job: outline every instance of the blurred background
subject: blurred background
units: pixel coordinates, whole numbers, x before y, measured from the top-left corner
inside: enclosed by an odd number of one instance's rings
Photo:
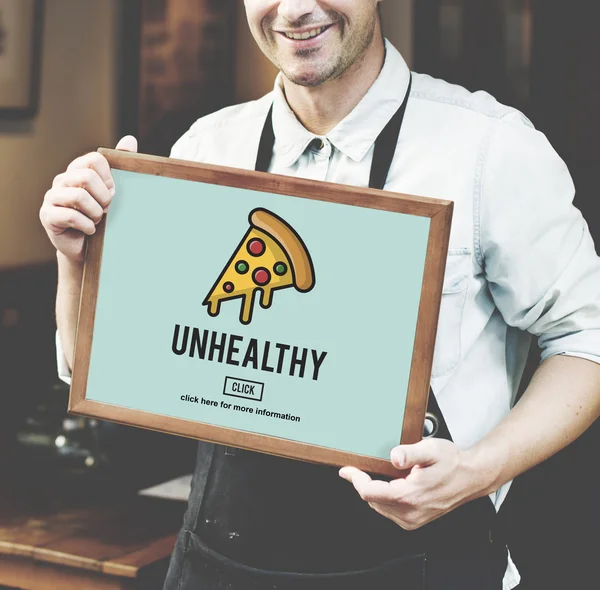
[[[66,415],[68,387],[57,380],[54,343],[55,256],[37,216],[41,202],[52,181],[76,156],[111,145],[128,132],[140,137],[140,151],[167,156],[172,143],[199,117],[227,105],[257,98],[272,89],[275,71],[256,47],[247,30],[242,0],[0,0],[0,588],[158,588],[185,505],[179,501],[138,496],[136,491],[192,472],[195,449],[193,441]],[[415,70],[494,95],[501,101],[520,108],[549,138],[572,172],[577,188],[576,205],[583,211],[595,240],[600,245],[597,173],[600,163],[600,38],[597,34],[599,3],[584,0],[388,0],[383,4],[385,33]],[[524,578],[520,589],[595,587],[597,576],[600,476],[598,457],[600,433],[597,425],[572,446],[518,480],[502,510],[514,558]],[[531,351],[529,375],[537,363],[537,350]]]

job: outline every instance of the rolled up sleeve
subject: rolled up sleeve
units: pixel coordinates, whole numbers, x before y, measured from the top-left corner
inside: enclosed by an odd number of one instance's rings
[[[492,297],[507,324],[537,336],[543,360],[557,354],[576,356],[600,363],[600,264],[588,226],[580,211],[573,204],[575,189],[567,167],[550,145],[545,136],[537,131],[517,112],[495,123],[484,165],[480,197],[479,234],[478,251]]]
[[[57,358],[57,363],[58,375],[61,380],[70,385],[71,383],[71,371],[69,368],[64,352],[58,331],[57,329],[55,337]]]

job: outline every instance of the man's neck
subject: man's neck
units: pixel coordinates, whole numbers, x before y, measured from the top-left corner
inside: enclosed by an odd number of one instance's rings
[[[283,75],[284,91],[288,104],[304,127],[314,134],[324,136],[349,114],[364,97],[379,75],[385,61],[385,48],[383,40],[380,35],[376,36],[361,60],[350,67],[342,76],[316,87],[306,87],[293,84]]]

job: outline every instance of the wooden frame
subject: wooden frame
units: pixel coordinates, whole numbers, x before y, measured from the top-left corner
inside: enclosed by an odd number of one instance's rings
[[[44,0],[3,0],[8,3],[4,6],[0,3],[0,118],[13,119],[29,118],[34,116],[38,111],[41,71],[41,59]],[[6,10],[6,15],[2,15],[2,8]]]
[[[430,219],[425,262],[405,411],[399,443],[412,444],[421,439],[425,417],[434,348],[453,208],[453,202],[390,193],[366,188],[357,188],[261,173],[138,154],[133,154],[100,148],[100,152],[107,158],[112,169],[238,188],[310,200],[399,213]],[[106,223],[106,218],[98,226],[96,234],[89,239],[81,299],[69,408],[71,412],[155,430],[286,457],[339,466],[352,465],[367,471],[393,476],[398,473],[389,462],[381,458],[356,454],[271,436],[226,428],[205,423],[146,412],[86,399],[87,388]]]

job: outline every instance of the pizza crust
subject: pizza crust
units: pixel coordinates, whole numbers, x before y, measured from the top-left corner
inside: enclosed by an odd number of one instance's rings
[[[299,291],[304,292],[310,291],[314,287],[315,281],[314,272],[311,258],[305,245],[297,233],[282,219],[270,212],[264,209],[255,209],[250,215],[249,220],[251,225],[265,232],[278,242],[288,256],[291,263],[294,275],[295,286]]]

